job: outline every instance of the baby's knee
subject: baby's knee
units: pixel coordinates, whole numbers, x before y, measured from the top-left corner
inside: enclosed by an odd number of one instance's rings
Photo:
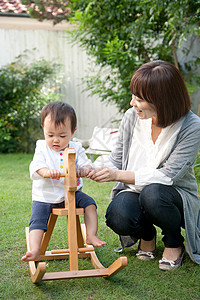
[[[97,208],[95,204],[91,204],[87,206],[84,208],[84,210],[86,213],[92,211],[96,212]]]

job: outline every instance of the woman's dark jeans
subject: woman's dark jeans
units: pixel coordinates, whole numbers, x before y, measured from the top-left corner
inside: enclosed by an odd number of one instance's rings
[[[147,241],[152,240],[156,233],[155,225],[162,229],[162,234],[164,235],[163,240],[166,248],[176,248],[182,245],[184,240],[181,234],[181,226],[184,227],[184,219],[182,198],[181,197],[174,187],[155,183],[156,184],[151,184],[145,187],[140,194],[129,191],[124,191],[116,195],[108,207],[106,214],[106,224],[116,233],[120,235],[129,235],[139,239],[141,238]]]

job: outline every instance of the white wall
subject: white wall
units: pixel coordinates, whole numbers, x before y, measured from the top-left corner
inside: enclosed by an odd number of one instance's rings
[[[90,59],[82,49],[77,45],[73,46],[66,37],[67,33],[63,30],[71,28],[67,23],[54,26],[47,22],[39,22],[33,19],[28,18],[10,17],[0,17],[0,66],[2,66],[13,61],[17,55],[23,54],[24,50],[36,48],[36,51],[32,52],[36,59],[43,57],[47,60],[53,60],[63,65],[65,75],[64,86],[66,93],[63,100],[71,104],[76,111],[78,120],[78,129],[76,133],[77,138],[86,139],[91,137],[94,126],[105,127],[117,127],[110,122],[110,121],[121,118],[115,106],[100,102],[97,96],[90,96],[88,92],[83,92],[83,83],[81,78],[88,75],[91,62]]]

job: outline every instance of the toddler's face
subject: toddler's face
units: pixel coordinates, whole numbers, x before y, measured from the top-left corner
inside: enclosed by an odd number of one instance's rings
[[[52,122],[51,117],[49,114],[45,119],[43,129],[46,142],[48,146],[52,149],[57,152],[61,151],[68,147],[69,143],[70,140],[73,135],[73,133],[71,131],[71,122],[69,118],[66,118],[65,123],[66,124],[60,124],[60,125],[56,127],[54,122]]]

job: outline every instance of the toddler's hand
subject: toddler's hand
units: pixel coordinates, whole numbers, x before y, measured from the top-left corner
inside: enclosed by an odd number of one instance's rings
[[[61,173],[57,170],[55,169],[50,169],[46,171],[45,176],[47,176],[53,179],[55,179],[59,180],[60,178]]]

